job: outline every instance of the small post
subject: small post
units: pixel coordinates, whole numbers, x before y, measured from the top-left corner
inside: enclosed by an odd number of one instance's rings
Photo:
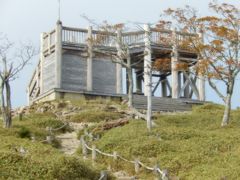
[[[115,162],[117,159],[117,152],[115,150],[113,153],[113,158]]]
[[[81,142],[82,150],[83,158],[86,159],[87,157],[87,150],[84,138],[84,136],[81,136]]]
[[[46,138],[47,143],[50,144],[53,142],[54,138],[52,135],[48,135]]]
[[[31,137],[31,141],[34,142],[36,141],[35,136],[33,134]]]
[[[178,73],[177,68],[178,58],[177,41],[177,37],[176,30],[175,28],[172,32],[172,51],[171,64],[172,80],[172,98],[178,98],[179,91],[178,88],[179,90],[178,77]]]
[[[142,71],[136,71],[136,93],[141,94],[142,94],[142,75],[141,77]]]
[[[135,173],[138,174],[139,173],[140,167],[139,161],[140,160],[136,159],[134,165],[135,169]]]
[[[96,151],[96,145],[92,145],[92,161],[95,162],[96,160],[96,154],[97,156]]]
[[[87,66],[87,91],[92,91],[93,81],[92,83],[93,79],[92,81],[93,74],[92,76],[93,72],[93,49],[92,28],[90,25],[88,28],[88,38],[87,43],[88,51]]]
[[[107,180],[107,172],[105,171],[101,171],[100,176],[99,180],[100,179],[103,180]]]
[[[122,94],[122,65],[120,63],[116,63],[116,93],[118,94]],[[117,54],[119,58],[121,57],[122,41],[122,33],[120,28],[118,28],[117,31],[117,40],[116,44]]]
[[[168,172],[165,168],[162,172],[162,180],[169,180],[168,176]]]
[[[89,132],[89,135],[90,141],[94,141],[94,137],[91,132],[90,134]]]

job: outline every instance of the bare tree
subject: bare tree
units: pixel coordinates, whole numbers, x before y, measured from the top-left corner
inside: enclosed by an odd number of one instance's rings
[[[133,62],[130,51],[138,45],[130,45],[124,41],[123,43],[122,33],[124,30],[124,24],[118,24],[112,25],[105,22],[100,25],[91,20],[87,16],[82,16],[89,22],[97,26],[100,31],[104,32],[105,35],[97,35],[93,38],[92,36],[87,39],[88,46],[91,51],[88,51],[88,56],[92,58],[92,52],[94,52],[110,56],[112,61],[113,62],[119,64],[126,69],[128,85],[127,89],[128,99],[128,106],[134,114],[147,121],[147,126],[150,131],[152,127],[152,102],[151,104],[152,93],[151,86],[152,88],[151,73],[151,62],[150,33],[150,28],[144,28],[138,27],[145,32],[145,38],[144,40],[147,45],[144,52],[138,56],[142,59],[137,62]],[[143,67],[148,69],[148,72],[145,77],[148,81],[148,87],[147,91],[148,99],[148,106],[147,115],[141,113],[133,107],[133,73],[132,69],[134,65],[141,62],[145,58],[143,57],[147,57],[146,62],[149,62]],[[102,43],[111,37],[114,42],[116,47],[117,53],[113,51],[108,51],[101,48]],[[147,54],[149,56],[144,56]]]
[[[0,97],[1,109],[3,121],[3,127],[6,128],[10,128],[12,124],[12,116],[11,112],[12,108],[11,99],[11,87],[10,82],[15,80],[18,76],[18,75],[24,68],[29,62],[36,53],[36,51],[31,44],[26,45],[22,43],[20,49],[16,50],[16,46],[8,40],[5,36],[1,35],[0,40]],[[10,58],[11,51],[15,51],[16,54],[11,58]]]

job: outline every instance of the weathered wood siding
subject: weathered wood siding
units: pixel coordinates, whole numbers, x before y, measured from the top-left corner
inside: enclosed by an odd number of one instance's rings
[[[116,64],[111,62],[111,60],[107,58],[94,58],[93,61],[93,92],[106,93],[110,93],[115,94],[116,92]]]
[[[68,52],[67,52],[63,54],[62,65],[62,89],[76,91],[82,90],[86,90],[86,81],[87,71],[86,73],[87,67],[87,63],[86,59],[76,54],[72,54]]]
[[[43,65],[43,93],[49,90],[54,88],[55,86],[55,56],[53,52],[52,54],[47,56],[47,57],[44,58]]]

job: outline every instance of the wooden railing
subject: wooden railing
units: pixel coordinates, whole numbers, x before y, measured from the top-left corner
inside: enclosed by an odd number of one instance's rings
[[[88,36],[88,30],[86,29],[63,27],[62,35],[62,39],[63,43],[86,45],[87,44]],[[173,31],[169,30],[163,30],[155,28],[151,28],[151,40],[153,44],[163,45],[166,46],[170,46],[172,43],[173,35]],[[111,47],[115,46],[117,34],[115,33],[102,31],[94,30],[92,32],[92,38],[96,45],[107,46]],[[145,33],[144,31],[136,31],[134,32],[126,32],[122,33],[122,39],[123,43],[129,45],[140,44],[144,43],[144,39]],[[195,34],[191,34],[179,32],[176,32],[177,37],[177,41],[180,45],[182,40],[183,41],[184,41],[190,38],[198,36]]]
[[[63,27],[62,32],[62,42],[64,43],[81,44],[86,44],[87,36],[88,31],[85,29],[75,28]]]
[[[54,48],[56,41],[56,31],[55,29],[49,33],[45,33],[45,35],[43,37],[43,50],[44,52],[48,50],[49,51]]]
[[[39,85],[40,81],[39,77],[40,67],[41,69],[40,64],[40,60],[39,63],[36,68],[34,72],[32,77],[28,86],[29,96],[33,96],[32,95],[34,91],[34,89],[36,89],[40,87],[40,83]]]

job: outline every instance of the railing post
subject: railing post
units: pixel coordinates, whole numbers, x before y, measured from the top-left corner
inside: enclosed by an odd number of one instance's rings
[[[115,150],[113,153],[113,158],[115,162],[117,159],[117,152]]]
[[[107,172],[105,171],[101,171],[100,175],[100,179],[98,180],[107,180]]]
[[[169,180],[168,176],[168,172],[165,168],[162,172],[162,180]]]
[[[95,162],[96,160],[96,154],[97,156],[96,151],[96,145],[92,145],[92,161]]]
[[[87,157],[87,150],[84,138],[84,136],[81,136],[81,140],[80,138],[81,142],[82,150],[83,158],[86,159]]]
[[[156,178],[156,180],[160,180],[160,176],[158,171],[159,167],[159,165],[157,163],[154,167],[154,170],[153,171],[156,176],[155,180]]]
[[[93,45],[92,28],[90,25],[88,28],[88,32],[87,45],[88,49],[87,52],[88,50],[87,65],[87,91],[92,91],[93,81],[92,79],[93,75],[92,76],[93,72]]]
[[[172,51],[171,64],[172,80],[172,98],[178,98],[179,96],[179,89],[178,74],[177,65],[178,61],[178,57],[177,42],[177,37],[176,30],[175,28],[172,32]]]
[[[137,175],[139,173],[140,167],[139,161],[140,160],[136,159],[134,164],[135,172]]]
[[[205,101],[205,79],[203,70],[201,68],[200,66],[200,70],[198,73],[198,83],[199,99],[201,101]],[[201,43],[204,43],[204,38],[203,33],[199,33],[199,36]],[[198,60],[198,65],[199,63],[201,67],[201,64],[203,60],[199,59]]]
[[[122,65],[120,63],[116,63],[116,94],[122,94]],[[120,28],[117,29],[117,34],[116,45],[117,53],[118,57],[121,57],[122,41],[122,33]]]
[[[56,77],[55,79],[56,83],[55,81],[56,87],[54,88],[61,88],[62,72],[62,68],[61,70],[62,66],[62,22],[60,21],[58,21],[56,26],[55,35],[56,35],[55,42],[55,65],[56,69],[55,76]]]

